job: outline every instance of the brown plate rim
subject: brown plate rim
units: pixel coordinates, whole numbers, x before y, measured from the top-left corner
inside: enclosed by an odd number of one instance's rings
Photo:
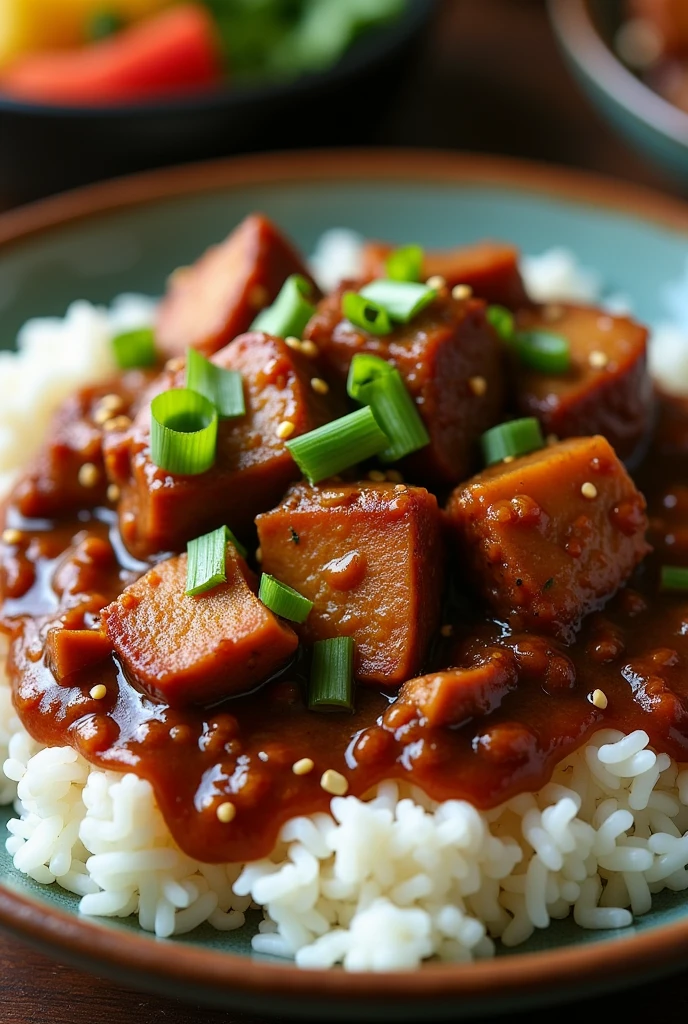
[[[182,941],[162,941],[140,934],[127,932],[69,914],[0,884],[0,923],[19,937],[95,967],[105,964],[135,977],[168,981],[216,994],[298,999],[308,1002],[336,998],[345,1002],[367,1000],[370,1004],[446,998],[489,1001],[564,989],[577,990],[583,981],[600,986],[678,965],[688,952],[688,919],[609,941],[540,952],[525,952],[466,965],[430,964],[415,972],[359,973],[307,970],[190,945]],[[435,151],[391,150],[304,151],[244,157],[152,172],[95,185],[11,211],[0,216],[0,252],[93,217],[204,192],[300,182],[376,181],[503,188],[628,215],[688,236],[688,204],[641,187],[576,171],[510,159]]]
[[[637,78],[612,51],[600,34],[591,13],[589,0],[548,0],[551,21],[562,46],[591,79],[619,104],[631,117],[641,120],[650,128],[688,148],[688,115]]]

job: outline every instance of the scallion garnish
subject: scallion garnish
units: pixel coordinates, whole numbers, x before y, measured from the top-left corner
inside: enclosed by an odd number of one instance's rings
[[[513,339],[519,360],[522,364],[540,372],[558,374],[567,372],[570,365],[570,347],[568,341],[562,336],[547,331],[534,330],[517,332]]]
[[[308,702],[309,710],[353,710],[353,691],[354,687],[353,674],[354,641],[352,637],[339,636],[334,638],[318,641],[313,645]]]
[[[392,323],[386,310],[378,304],[365,298],[357,292],[349,291],[342,295],[342,311],[344,315],[354,326],[362,328],[372,334],[380,336],[388,334],[393,330]]]
[[[226,581],[226,547],[228,542],[233,544],[236,549],[242,556],[246,556],[246,550],[237,540],[227,526],[223,526],[207,534],[189,541],[187,545],[187,572],[186,595],[194,596],[207,591]]]
[[[389,446],[389,440],[378,423],[370,407],[367,406],[287,442],[286,446],[299,467],[312,485],[380,452]]]
[[[417,282],[421,280],[424,256],[423,249],[417,245],[409,245],[392,251],[385,261],[386,276],[390,280],[408,282]]]
[[[395,461],[427,445],[430,439],[413,400],[400,373],[382,358],[365,354],[356,354],[352,360],[347,383],[347,389],[350,396],[363,404],[370,406],[378,423],[390,440],[389,446],[380,453],[380,458],[387,462]]]
[[[292,274],[286,280],[273,304],[260,312],[251,325],[251,329],[282,338],[293,336],[300,337],[315,311],[315,306],[309,301],[313,294],[310,282],[303,275]]]
[[[486,465],[491,465],[502,461],[507,458],[511,458],[526,454],[537,449],[544,447],[544,441],[539,423],[537,419],[529,417],[503,423],[490,429],[482,435],[481,442]]]
[[[678,591],[684,591],[688,590],[688,568],[684,567],[670,566],[662,566],[661,571],[661,587],[663,590]]]
[[[214,464],[217,438],[218,416],[214,405],[204,396],[188,389],[171,389],[155,397],[151,403],[151,459],[155,465],[173,474],[196,475],[207,471]]]
[[[513,314],[505,307],[498,305],[491,305],[487,307],[486,316],[489,321],[502,341],[510,343],[513,339],[515,327],[515,322]]]
[[[408,323],[426,306],[436,298],[438,292],[427,285],[414,282],[377,279],[364,286],[358,294],[367,300],[374,303],[386,311],[391,320],[403,323]]]
[[[263,573],[261,577],[259,591],[259,600],[276,615],[298,623],[303,623],[308,616],[313,606],[313,602],[269,574]]]
[[[219,417],[225,419],[240,417],[245,414],[245,406],[242,376],[239,372],[225,369],[214,364],[195,349],[189,349],[187,353],[186,372],[186,387],[203,395],[216,407]]]
[[[112,338],[112,347],[118,367],[123,370],[149,367],[155,365],[157,358],[154,331],[150,328],[142,328],[121,333]]]

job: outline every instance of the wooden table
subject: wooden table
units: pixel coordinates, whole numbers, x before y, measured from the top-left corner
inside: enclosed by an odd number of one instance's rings
[[[381,131],[378,142],[502,153],[581,167],[673,191],[672,183],[618,140],[580,94],[570,78],[554,44],[541,0],[445,0],[419,65]],[[259,1024],[258,1018],[196,1007],[131,991],[60,965],[4,936],[0,936],[0,1024],[192,1024]],[[663,1024],[683,1023],[688,1017],[688,971],[676,977],[575,1007],[576,1012],[637,1020],[642,1012],[661,1012]],[[508,1015],[510,1023],[551,1024],[552,1010],[540,1010],[528,1014]],[[574,1008],[570,1005],[553,1013],[568,1015]]]

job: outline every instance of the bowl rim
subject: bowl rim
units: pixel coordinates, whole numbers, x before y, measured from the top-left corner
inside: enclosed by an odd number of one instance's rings
[[[402,47],[431,20],[438,0],[406,0],[406,5],[397,18],[380,24],[354,41],[334,64],[326,68],[302,72],[292,78],[240,82],[236,85],[222,83],[216,87],[128,103],[98,104],[54,104],[15,99],[0,92],[0,112],[31,117],[45,117],[78,120],[91,118],[106,119],[128,118],[141,119],[156,115],[163,116],[205,109],[239,108],[246,104],[258,103],[278,97],[284,101],[297,99],[323,87],[346,83]]]
[[[604,988],[616,981],[666,971],[682,962],[688,952],[688,919],[607,941],[536,952],[513,952],[506,956],[465,965],[429,964],[413,972],[345,973],[340,970],[308,970],[224,952],[126,931],[67,913],[0,883],[0,924],[12,933],[46,951],[97,970],[121,971],[143,987],[192,988],[194,996],[214,1000],[265,996],[309,1002],[334,997],[344,1004],[365,1000],[374,1005],[445,998],[482,1001],[538,995],[580,991],[581,980]],[[382,182],[501,188],[624,214],[688,237],[688,204],[647,188],[568,169],[497,157],[416,150],[313,150],[249,156],[141,174],[75,190],[0,215],[0,254],[78,223],[159,202],[221,190],[240,190],[247,186],[295,183]]]
[[[613,52],[600,34],[590,8],[590,0],[547,0],[551,23],[562,47],[579,67],[622,108],[631,116],[644,122],[647,126],[672,140],[688,147],[688,114],[664,98],[636,77]]]

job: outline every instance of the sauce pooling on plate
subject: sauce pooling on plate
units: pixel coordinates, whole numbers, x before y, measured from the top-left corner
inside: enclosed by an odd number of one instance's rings
[[[437,800],[461,797],[484,809],[546,783],[556,763],[599,728],[646,729],[654,746],[683,761],[688,749],[688,604],[680,590],[687,506],[688,404],[652,395],[646,373],[644,328],[585,306],[535,307],[524,294],[514,251],[503,245],[425,257],[416,282],[384,277],[395,263],[381,244],[369,246],[364,277],[321,299],[295,252],[266,221],[253,217],[223,245],[236,270],[229,293],[220,248],[174,281],[158,313],[157,343],[170,359],[164,369],[126,369],[118,379],[81,391],[60,408],[46,443],[5,503],[0,554],[0,624],[10,639],[9,671],[17,713],[32,736],[46,745],[73,745],[90,763],[148,778],[172,834],[185,852],[203,862],[247,861],[269,854],[284,820],[327,809],[333,795],[363,794],[382,779],[404,779]],[[217,382],[240,381],[244,408],[218,418],[213,464],[202,472],[164,468],[151,401],[157,394],[187,390],[183,323],[193,324],[193,342],[226,377],[207,374],[206,402],[221,408]],[[205,420],[175,431],[188,437],[208,427]]]

